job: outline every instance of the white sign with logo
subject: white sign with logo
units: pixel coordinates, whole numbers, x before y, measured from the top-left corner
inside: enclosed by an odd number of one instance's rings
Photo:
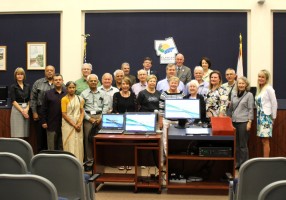
[[[170,37],[163,40],[155,40],[154,45],[154,47],[156,51],[157,56],[160,56],[160,64],[164,64],[175,63],[175,57],[178,52],[177,48],[174,41],[172,37]]]

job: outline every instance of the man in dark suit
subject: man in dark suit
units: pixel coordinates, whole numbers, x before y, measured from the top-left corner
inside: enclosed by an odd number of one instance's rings
[[[183,65],[184,61],[184,57],[183,54],[179,53],[180,54],[177,54],[175,59],[176,65],[177,76],[180,80],[181,81],[186,85],[187,83],[191,81],[191,75],[192,77],[191,70],[189,67]]]
[[[121,69],[124,73],[124,76],[129,78],[131,82],[131,86],[132,85],[136,83],[136,78],[135,76],[130,74],[130,67],[129,63],[125,62],[123,64],[122,62]]]
[[[159,73],[158,75],[157,71],[153,70],[152,67],[152,59],[149,57],[145,57],[143,61],[143,69],[146,70],[147,74],[147,76],[151,75],[155,75],[157,78],[157,80],[161,80],[159,78]]]

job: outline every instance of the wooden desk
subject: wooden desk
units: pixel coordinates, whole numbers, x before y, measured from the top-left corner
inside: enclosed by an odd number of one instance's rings
[[[173,189],[198,189],[221,190],[229,190],[229,185],[226,179],[225,173],[228,172],[234,176],[235,172],[235,147],[236,143],[235,130],[232,135],[226,136],[213,136],[212,133],[209,135],[186,135],[186,129],[178,129],[171,125],[168,131],[168,139],[167,160],[166,165],[167,179],[166,183],[167,183],[168,192]],[[199,147],[210,147],[208,146],[217,147],[229,147],[233,150],[230,156],[198,156]],[[186,178],[194,176],[203,178],[203,181],[179,183],[170,179],[172,173],[178,175],[178,173]]]
[[[112,182],[135,183],[135,191],[136,193],[138,188],[158,188],[158,192],[161,193],[161,149],[160,145],[161,141],[161,135],[125,135],[121,134],[117,135],[105,134],[99,134],[94,137],[94,161],[95,159],[94,172],[102,175],[95,181],[99,183]],[[151,180],[150,177],[144,177],[139,174],[139,166],[158,166],[158,176]],[[109,173],[105,171],[106,166],[135,166],[135,173],[128,174],[124,173]],[[150,181],[144,181],[148,179]]]
[[[0,137],[5,137],[10,138],[11,136],[10,119],[11,113],[11,109],[7,108],[8,109],[0,109]],[[30,116],[30,133],[28,138],[24,138],[26,141],[30,143],[33,149],[34,153],[38,152],[37,151],[37,141],[35,127],[35,123],[33,119],[31,113]]]

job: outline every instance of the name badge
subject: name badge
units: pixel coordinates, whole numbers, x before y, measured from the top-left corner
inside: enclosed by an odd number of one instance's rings
[[[22,108],[26,108],[27,107],[27,103],[22,103],[21,107],[22,105]]]
[[[96,111],[90,111],[91,116],[92,115],[96,115]]]

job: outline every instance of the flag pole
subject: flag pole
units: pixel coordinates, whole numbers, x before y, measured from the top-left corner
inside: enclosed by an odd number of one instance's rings
[[[84,52],[83,59],[83,63],[86,63],[86,54],[87,56],[86,52],[87,40],[86,40],[88,36],[89,38],[90,34],[82,34],[81,36],[85,37],[84,38]]]
[[[242,76],[244,76],[243,69],[243,65],[242,50],[242,35],[240,32],[239,39],[239,52],[238,56],[237,69],[237,76],[238,78]]]

